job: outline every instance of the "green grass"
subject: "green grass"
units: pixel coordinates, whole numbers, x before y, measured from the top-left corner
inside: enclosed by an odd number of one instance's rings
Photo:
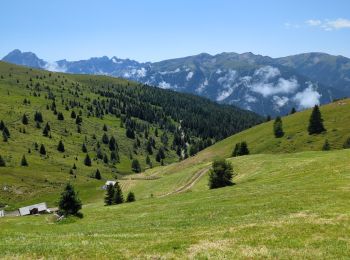
[[[313,259],[317,258],[344,259],[350,257],[349,251],[350,239],[350,208],[349,204],[350,194],[350,166],[348,162],[350,149],[328,152],[307,152],[273,155],[265,154],[241,157],[231,159],[236,173],[235,186],[214,190],[207,190],[207,178],[203,178],[190,192],[159,198],[149,198],[129,204],[107,207],[99,203],[86,205],[83,210],[85,218],[58,224],[53,222],[50,216],[4,218],[0,220],[0,251],[2,257],[41,258],[39,257],[76,258],[224,258],[246,258]]]

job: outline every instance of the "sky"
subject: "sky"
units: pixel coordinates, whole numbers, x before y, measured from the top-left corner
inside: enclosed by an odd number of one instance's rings
[[[225,52],[249,52],[274,57],[278,57],[307,52],[323,52],[350,57],[350,0],[344,0],[238,0],[94,0],[36,0],[32,1],[4,0],[0,2],[0,58],[14,49],[33,52],[45,60],[54,61],[62,59],[75,60],[103,56],[135,59],[139,61],[155,61],[198,54],[203,52],[214,54]]]

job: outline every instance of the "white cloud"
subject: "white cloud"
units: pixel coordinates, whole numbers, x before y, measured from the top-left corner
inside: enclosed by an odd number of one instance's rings
[[[188,81],[193,77],[194,73],[191,71],[187,74],[186,79]]]
[[[258,76],[262,78],[264,81],[268,81],[268,80],[280,75],[280,73],[279,69],[271,66],[265,66],[260,68],[255,71],[254,76]]]
[[[309,83],[309,86],[305,89],[303,91],[299,92],[295,95],[293,99],[298,105],[299,109],[302,109],[309,108],[317,104],[317,106],[320,102],[321,94],[316,91],[311,83]]]
[[[289,100],[289,98],[287,97],[282,96],[284,97],[274,96],[273,95],[273,99],[272,97],[274,104],[274,106],[276,110],[279,110],[279,108],[284,106],[285,105],[286,105]]]
[[[306,24],[313,27],[318,27],[323,29],[327,31],[337,30],[342,29],[350,29],[350,20],[342,18],[338,18],[333,20],[329,20],[327,19],[322,21],[320,20],[309,20],[305,21]]]
[[[163,89],[171,89],[172,88],[171,84],[164,81],[160,82],[158,86]]]
[[[244,98],[246,102],[251,103],[256,103],[258,101],[257,98],[252,96],[248,94],[246,94]]]
[[[145,68],[141,68],[141,69],[136,70],[136,73],[137,77],[145,77],[147,73],[146,69]]]
[[[61,67],[56,63],[58,62],[47,62],[45,65],[44,69],[49,71],[58,72],[66,72],[67,69],[65,67]]]
[[[231,95],[236,87],[235,81],[237,77],[237,72],[234,70],[229,70],[225,75],[219,78],[218,78],[217,82],[222,85],[223,88],[222,89],[218,94],[217,98],[215,99],[218,101],[222,101]]]
[[[311,20],[306,20],[308,21],[304,22],[310,26],[318,26],[322,24],[322,21],[321,20],[317,20],[309,19]]]
[[[269,66],[265,66],[255,71],[254,75],[255,79],[258,78],[258,81],[254,82],[255,83],[249,84],[252,78],[248,77],[241,78],[252,91],[260,94],[266,97],[273,95],[280,94],[285,94],[294,93],[299,86],[298,82],[295,78],[285,79],[281,77],[277,79],[277,83],[270,82],[270,80],[275,78],[280,75],[280,69]]]

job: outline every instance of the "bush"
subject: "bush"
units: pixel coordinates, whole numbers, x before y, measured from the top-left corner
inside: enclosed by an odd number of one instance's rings
[[[212,165],[212,169],[210,169],[209,176],[209,188],[212,189],[228,186],[230,186],[234,184],[232,181],[233,173],[233,169],[232,164],[224,159],[218,159],[220,160],[215,160]]]
[[[0,167],[6,167],[6,163],[2,156],[0,154]]]
[[[130,191],[127,196],[126,202],[134,202],[136,200],[135,197],[134,193]]]
[[[344,150],[345,149],[349,149],[350,147],[350,137],[348,138],[347,138],[343,145]]]

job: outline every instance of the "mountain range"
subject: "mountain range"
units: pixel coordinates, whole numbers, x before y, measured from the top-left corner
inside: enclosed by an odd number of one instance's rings
[[[79,74],[105,75],[124,78],[165,89],[171,89],[176,91],[190,93],[208,98],[219,103],[230,104],[265,115],[273,116],[287,114],[294,107],[299,111],[317,104],[324,104],[336,99],[350,96],[350,59],[342,56],[335,56],[323,53],[308,53],[279,58],[275,58],[249,53],[238,54],[234,53],[223,53],[215,55],[204,53],[192,56],[155,62],[140,62],[133,60],[114,57],[110,58],[106,56],[77,61],[60,60],[55,62],[49,62],[39,58],[34,53],[15,50],[4,57],[3,61],[26,66],[54,71]]]

